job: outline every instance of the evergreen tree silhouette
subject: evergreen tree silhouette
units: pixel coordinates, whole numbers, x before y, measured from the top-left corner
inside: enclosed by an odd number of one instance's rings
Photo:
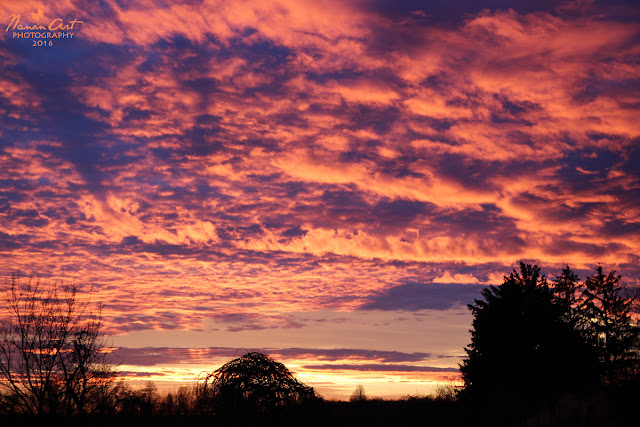
[[[485,406],[494,401],[500,402],[502,407],[517,412],[523,409],[517,405],[534,406],[542,400],[572,389],[579,389],[596,381],[595,356],[591,346],[586,343],[579,332],[566,321],[569,310],[564,304],[557,303],[545,277],[540,275],[540,268],[520,262],[520,273],[515,270],[498,286],[490,286],[482,291],[482,299],[476,299],[474,304],[468,306],[474,317],[471,333],[471,343],[465,350],[469,356],[460,367],[465,385],[465,394]]]
[[[602,266],[597,266],[595,275],[588,277],[585,282],[585,288],[583,294],[584,301],[581,310],[586,325],[585,334],[588,339],[594,342],[603,368],[604,383],[616,383],[623,382],[631,376],[629,371],[635,371],[638,364],[639,336],[640,331],[637,325],[633,323],[629,313],[633,300],[622,294],[623,289],[620,283],[621,276],[616,274],[615,269],[605,276]]]
[[[563,309],[568,312],[572,312],[574,308],[579,305],[580,294],[581,288],[579,282],[579,277],[573,272],[571,268],[567,265],[562,271],[560,275],[553,282],[553,287],[552,289],[555,295],[555,301],[562,306]]]

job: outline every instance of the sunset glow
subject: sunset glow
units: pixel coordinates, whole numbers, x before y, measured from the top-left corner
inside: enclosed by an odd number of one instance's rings
[[[370,396],[392,397],[431,393],[439,383],[459,383],[458,365],[468,344],[471,315],[467,309],[485,285],[497,285],[521,259],[539,266],[552,279],[568,262],[582,280],[599,264],[618,271],[627,287],[640,285],[640,9],[630,1],[467,2],[367,1],[162,1],[0,0],[0,270],[6,279],[14,271],[39,274],[44,280],[74,282],[104,304],[103,321],[113,360],[129,381],[153,380],[161,388],[177,387],[249,350],[265,351],[326,397],[344,399],[361,383]],[[66,37],[14,35],[46,31],[74,33]]]

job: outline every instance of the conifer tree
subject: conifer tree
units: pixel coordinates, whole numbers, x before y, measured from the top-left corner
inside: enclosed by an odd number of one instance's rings
[[[579,293],[580,291],[579,278],[568,265],[562,270],[562,272],[553,282],[553,291],[555,295],[555,301],[563,307],[568,312],[579,305]]]
[[[586,324],[585,335],[595,344],[604,373],[604,382],[609,383],[616,383],[624,381],[629,375],[629,370],[635,370],[638,364],[639,336],[639,327],[633,323],[629,313],[634,299],[623,295],[623,289],[620,283],[621,277],[613,270],[606,275],[603,272],[602,266],[597,266],[595,275],[588,277],[585,282],[584,290],[582,295],[583,303],[580,309],[580,313],[585,319]]]
[[[483,299],[475,300],[475,304],[468,306],[474,317],[471,333],[471,343],[466,350],[469,359],[464,360],[460,368],[465,382],[467,395],[472,395],[481,400],[490,396],[508,401],[532,401],[542,396],[569,391],[597,381],[596,357],[591,347],[568,321],[568,308],[556,301],[545,277],[540,275],[539,267],[520,263],[520,274],[515,270],[498,286],[490,286],[482,291]],[[573,276],[568,275],[567,279],[575,280]]]

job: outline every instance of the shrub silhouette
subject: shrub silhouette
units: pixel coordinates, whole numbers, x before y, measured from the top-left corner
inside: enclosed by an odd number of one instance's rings
[[[214,411],[220,414],[253,414],[268,415],[310,403],[319,399],[313,389],[300,383],[282,363],[278,362],[259,352],[250,352],[225,364],[214,372],[204,376],[198,387],[200,396],[212,399]]]

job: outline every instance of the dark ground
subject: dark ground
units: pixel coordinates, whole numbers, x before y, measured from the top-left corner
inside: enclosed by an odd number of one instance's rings
[[[431,397],[392,400],[372,399],[354,402],[334,401],[324,401],[311,407],[266,415],[244,413],[225,416],[167,415],[58,417],[16,416],[0,416],[0,426],[24,427],[50,425],[55,426],[137,427],[264,426],[289,426],[368,427],[385,426],[566,426],[584,427],[599,426],[631,426],[640,425],[640,392],[636,389],[616,389],[595,391],[581,394],[569,394],[540,405],[536,408],[522,406],[516,411],[511,407],[505,407],[496,401],[482,406],[463,400],[435,399]]]

